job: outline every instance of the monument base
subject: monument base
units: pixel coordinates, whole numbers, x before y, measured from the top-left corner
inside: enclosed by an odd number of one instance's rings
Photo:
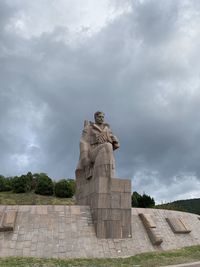
[[[81,177],[77,177],[76,180],[77,184],[77,188],[76,197],[78,205],[90,205],[93,220],[97,237],[100,238],[131,238],[131,180],[125,179],[120,179],[104,177],[94,177],[88,180],[86,179],[81,179]]]

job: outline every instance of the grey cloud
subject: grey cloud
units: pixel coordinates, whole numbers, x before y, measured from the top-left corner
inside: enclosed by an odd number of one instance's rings
[[[162,1],[152,0],[150,1],[144,1],[142,5],[140,2],[136,2],[136,5],[133,4],[133,10],[136,18],[135,23],[135,31],[138,37],[142,39],[142,41],[147,42],[149,46],[152,44],[154,46],[164,42],[173,37],[177,29],[177,25],[176,24],[178,16],[178,5],[179,1],[175,1],[171,0],[167,1],[161,0]]]
[[[0,4],[0,21],[1,29],[2,29],[13,15],[15,12],[16,11],[15,8],[12,8],[7,5],[5,1],[1,1]]]
[[[199,37],[193,37],[192,53],[183,47],[184,60],[176,48],[177,38],[183,38],[177,24],[181,6],[179,1],[168,1],[166,5],[163,1],[144,1],[143,5],[138,0],[133,7],[132,13],[122,15],[104,27],[101,31],[90,37],[85,37],[83,41],[74,46],[65,41],[71,37],[67,27],[57,27],[50,33],[45,33],[37,37],[26,39],[10,33],[2,34],[1,39],[7,50],[1,50],[1,71],[0,75],[1,85],[0,93],[1,99],[1,114],[0,121],[2,132],[0,136],[1,149],[0,156],[1,161],[0,171],[4,174],[12,174],[28,171],[44,171],[54,178],[73,177],[79,154],[78,145],[84,119],[93,120],[93,112],[100,109],[106,113],[106,119],[110,123],[114,133],[119,137],[121,144],[120,150],[116,152],[117,174],[121,177],[132,177],[134,190],[142,191],[149,188],[149,193],[153,194],[153,184],[159,192],[155,193],[155,198],[162,199],[162,192],[166,200],[167,184],[173,189],[177,182],[174,178],[182,173],[192,173],[199,179],[199,162],[200,148],[198,144],[200,132],[200,126],[198,122],[199,92],[194,88],[199,88],[198,63],[198,47]],[[29,162],[18,167],[12,158],[12,154],[20,157],[27,156]],[[196,54],[195,71],[192,63]],[[184,182],[182,190],[186,192],[187,188]],[[65,35],[65,39],[59,37]]]

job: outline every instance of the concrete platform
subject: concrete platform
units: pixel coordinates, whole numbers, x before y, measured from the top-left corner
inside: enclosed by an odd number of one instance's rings
[[[0,212],[5,211],[13,210],[17,211],[17,216],[13,232],[0,232],[0,257],[9,256],[26,256],[64,258],[83,258],[126,257],[135,255],[140,253],[154,251],[162,251],[200,244],[200,220],[198,215],[182,212],[152,209],[142,209],[132,208],[132,237],[125,239],[98,239],[96,236],[89,206],[0,206]],[[156,229],[163,241],[159,246],[152,245],[151,241],[145,228],[138,214],[143,213],[151,215],[156,225]],[[170,227],[165,218],[173,216],[182,218],[190,228],[192,232],[185,234],[175,234]]]

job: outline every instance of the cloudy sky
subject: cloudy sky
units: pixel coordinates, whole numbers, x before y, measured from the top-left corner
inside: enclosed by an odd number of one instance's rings
[[[115,152],[117,173],[118,178],[132,178],[133,190],[151,195],[158,202],[200,197],[200,121],[199,117],[200,99],[200,0],[52,0],[0,0],[0,173],[6,176],[17,175],[28,172],[45,172],[54,179],[72,178],[78,161],[79,153],[79,140],[85,119],[93,120],[93,113],[98,110],[103,110],[106,115],[106,120],[120,140],[121,148]]]

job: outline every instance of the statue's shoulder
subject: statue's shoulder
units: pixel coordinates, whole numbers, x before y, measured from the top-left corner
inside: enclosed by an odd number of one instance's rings
[[[86,120],[84,122],[84,126],[83,131],[87,132],[90,131],[90,130],[92,127],[94,123],[90,121]]]
[[[96,124],[94,122],[90,121],[89,120],[87,125],[88,127],[92,127]]]
[[[93,122],[86,120],[84,122],[84,128],[91,126],[94,124]]]
[[[110,125],[108,123],[104,123],[104,126],[110,128]]]

